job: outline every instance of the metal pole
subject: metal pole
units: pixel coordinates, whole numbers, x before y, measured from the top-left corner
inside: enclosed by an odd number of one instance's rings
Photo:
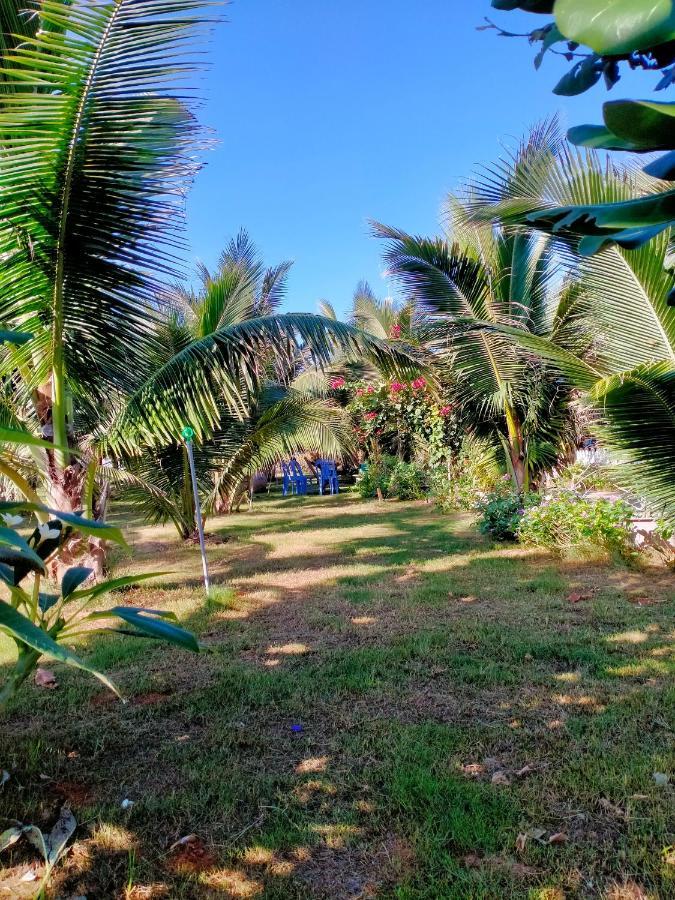
[[[192,439],[194,436],[193,428],[185,427],[182,432],[188,455],[195,507],[195,513],[198,531],[203,570],[204,583],[207,597],[210,591],[210,585],[205,546],[205,542],[201,509],[193,452]]]

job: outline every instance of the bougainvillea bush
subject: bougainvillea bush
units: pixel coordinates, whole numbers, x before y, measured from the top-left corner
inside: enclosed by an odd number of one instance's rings
[[[444,461],[459,445],[459,432],[457,418],[452,404],[437,393],[424,377],[420,376],[408,383],[395,381],[372,384],[362,382],[347,384],[344,379],[335,379],[330,383],[333,389],[345,392],[360,449],[366,457],[382,453],[394,455],[404,462],[417,461],[433,467]]]

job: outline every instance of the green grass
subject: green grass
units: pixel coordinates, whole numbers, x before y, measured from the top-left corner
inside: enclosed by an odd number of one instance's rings
[[[123,595],[133,604],[174,610],[210,649],[196,656],[125,637],[83,638],[77,651],[110,674],[130,701],[123,707],[84,674],[54,665],[60,687],[51,693],[28,684],[1,725],[0,766],[12,775],[0,792],[0,816],[49,826],[67,800],[81,824],[72,850],[57,869],[53,895],[100,897],[429,898],[605,898],[670,896],[674,890],[673,786],[658,786],[653,773],[673,774],[673,575],[586,562],[580,565],[484,541],[465,515],[443,517],[424,504],[364,504],[349,497],[261,501],[253,513],[214,521],[209,529],[227,540],[208,545],[215,595],[207,604],[200,586],[198,549],[180,545],[170,531],[126,522],[135,553],[115,560],[119,572],[171,570],[158,584]],[[32,849],[19,847],[2,855],[9,873],[36,861]],[[167,852],[174,842],[191,833],[199,837],[190,853]],[[517,849],[518,836],[538,827],[546,833]],[[10,665],[10,644],[0,642],[0,665]],[[574,605],[567,596],[576,590],[590,598]],[[555,833],[565,834],[564,843],[545,843]]]

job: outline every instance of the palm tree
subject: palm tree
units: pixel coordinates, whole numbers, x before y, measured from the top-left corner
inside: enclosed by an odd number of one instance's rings
[[[226,402],[219,403],[218,419],[209,436],[194,451],[203,510],[208,513],[230,511],[241,499],[254,473],[271,468],[284,458],[304,451],[337,458],[352,444],[346,415],[330,400],[299,389],[306,352],[279,353],[279,347],[260,345],[256,361],[257,388],[241,385],[239,392],[244,407],[236,416]],[[243,230],[225,249],[214,273],[199,265],[200,286],[198,292],[182,286],[176,286],[166,298],[172,311],[157,333],[157,343],[163,347],[163,353],[154,352],[152,364],[159,368],[178,354],[212,334],[275,312],[284,295],[290,262],[266,269],[249,237]],[[132,502],[152,524],[172,521],[182,539],[193,537],[196,530],[196,514],[185,446],[175,441],[157,446],[146,446],[125,453],[123,442],[119,468],[103,470],[118,487],[119,496]],[[115,436],[125,432],[119,421],[112,422],[100,449],[118,445]],[[127,410],[123,408],[119,417],[123,420]]]
[[[417,312],[427,319],[425,343],[443,380],[452,382],[465,427],[475,433],[488,435],[501,444],[516,492],[528,491],[535,474],[570,451],[575,436],[570,413],[571,395],[568,385],[499,332],[475,329],[478,323],[492,323],[547,337],[554,343],[578,345],[584,338],[573,330],[579,311],[579,294],[570,284],[560,284],[549,238],[518,229],[494,229],[490,227],[468,227],[462,223],[466,211],[454,196],[449,202],[449,236],[431,239],[416,237],[380,224],[375,226],[376,235],[386,241],[385,260],[389,269],[415,304]]]
[[[641,494],[651,503],[653,513],[675,523],[675,309],[667,306],[667,291],[670,283],[669,234],[663,233],[638,249],[629,250],[607,245],[591,258],[579,255],[575,243],[561,243],[561,254],[568,268],[583,285],[587,300],[584,313],[593,341],[589,354],[572,353],[542,335],[530,335],[510,327],[500,327],[500,335],[554,365],[583,395],[586,403],[595,415],[597,432],[603,443],[623,465],[616,467],[619,476],[630,490]],[[551,130],[538,130],[516,152],[471,186],[470,216],[475,220],[509,222],[516,209],[539,209],[577,203],[597,204],[629,199],[644,192],[646,178],[638,169],[622,169],[603,162],[593,153],[572,154]]]
[[[3,348],[0,360],[5,416],[22,424],[32,435],[54,441],[55,451],[31,447],[32,483],[5,454],[3,473],[22,493],[38,484],[51,505],[67,511],[92,506],[98,458],[92,448],[113,420],[118,446],[168,445],[189,422],[203,441],[218,424],[223,405],[245,416],[245,395],[260,384],[260,348],[277,350],[279,356],[300,350],[317,365],[326,365],[337,350],[361,351],[385,365],[405,364],[403,355],[347,326],[308,314],[280,315],[262,306],[246,321],[222,321],[166,358],[158,333],[165,323],[166,291],[180,275],[184,194],[199,166],[197,159],[204,142],[195,118],[183,100],[182,78],[195,68],[192,40],[210,26],[212,5],[198,0],[41,0],[26,31],[5,43],[0,70],[4,84],[0,114],[0,323],[33,335],[23,346]]]

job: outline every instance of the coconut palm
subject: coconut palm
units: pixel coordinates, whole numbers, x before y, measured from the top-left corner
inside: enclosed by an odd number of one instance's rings
[[[337,458],[350,446],[351,440],[345,414],[330,400],[301,391],[293,385],[300,381],[298,374],[307,357],[306,348],[294,352],[289,345],[282,354],[279,347],[261,343],[255,365],[256,387],[240,385],[238,415],[223,399],[218,405],[217,420],[207,438],[195,448],[194,456],[203,510],[207,513],[229,511],[239,502],[256,472],[270,469],[284,458],[304,451]],[[178,354],[212,334],[275,312],[284,294],[290,262],[266,269],[251,239],[242,231],[225,249],[213,274],[200,264],[198,291],[177,285],[166,298],[172,311],[155,335],[162,352],[153,351],[152,367],[160,368]],[[185,445],[176,441],[127,449],[126,443],[117,437],[126,433],[120,420],[111,422],[98,453],[107,448],[119,457],[120,467],[102,470],[116,486],[118,495],[132,503],[151,524],[172,521],[182,539],[194,536],[196,529],[196,514]],[[122,422],[127,414],[124,406],[119,414]]]
[[[590,354],[567,353],[558,343],[502,326],[501,337],[508,338],[556,366],[569,382],[583,392],[586,403],[596,413],[598,434],[605,445],[622,464],[616,469],[630,490],[643,494],[656,513],[675,523],[675,310],[666,301],[669,282],[669,235],[664,232],[634,251],[608,245],[590,258],[577,254],[577,244],[561,244],[562,256],[571,272],[583,283],[586,298],[585,315],[594,339]],[[538,132],[510,158],[502,161],[472,186],[471,217],[482,222],[494,219],[509,222],[515,209],[528,207],[541,209],[579,202],[600,203],[628,200],[644,191],[644,175],[637,169],[620,169],[603,162],[593,153],[573,154],[551,133]]]
[[[347,326],[311,315],[280,315],[263,305],[246,321],[221,321],[168,357],[158,335],[164,324],[167,289],[180,275],[184,195],[198,167],[203,135],[184,100],[181,79],[194,68],[193,39],[209,27],[212,5],[201,0],[42,0],[36,8],[37,24],[5,43],[1,66],[3,94],[0,110],[0,322],[33,335],[22,347],[4,347],[0,359],[5,414],[36,436],[52,440],[57,449],[30,448],[34,482],[28,486],[19,468],[3,457],[5,476],[21,491],[38,483],[51,505],[68,511],[94,505],[97,458],[91,447],[114,420],[118,446],[168,445],[189,422],[203,441],[217,426],[224,405],[244,417],[246,393],[259,387],[261,348],[277,350],[279,356],[300,350],[317,366],[328,363],[336,351],[349,349],[371,355],[385,366],[395,358],[389,348]]]
[[[574,331],[581,299],[572,285],[560,283],[549,239],[523,230],[465,226],[465,211],[456,197],[448,203],[450,218],[448,237],[426,239],[381,225],[375,225],[376,235],[386,241],[385,260],[389,269],[415,303],[418,313],[427,317],[426,345],[442,378],[453,384],[464,426],[478,434],[488,434],[501,444],[516,491],[527,491],[535,474],[569,452],[575,439],[569,386],[542,364],[515,347],[513,342],[497,331],[475,330],[476,323],[504,324],[529,333],[547,336],[554,343],[583,342],[583,335]]]

